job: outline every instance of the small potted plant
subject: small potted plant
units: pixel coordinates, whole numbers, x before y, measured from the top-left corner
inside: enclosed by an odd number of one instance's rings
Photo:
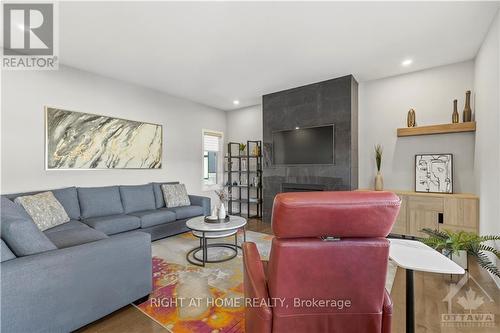
[[[228,197],[227,194],[224,189],[220,189],[222,190],[215,190],[215,192],[218,197],[220,201],[220,204],[218,212],[218,218],[221,220],[226,218],[226,210],[224,204]]]
[[[240,155],[244,155],[245,154],[246,144],[240,143],[239,145]]]
[[[378,143],[375,147],[375,156],[377,169],[377,173],[375,177],[375,190],[378,191],[382,191],[383,189],[383,178],[381,172],[381,166],[383,149],[381,145]]]
[[[481,267],[485,269],[494,275],[500,278],[500,272],[497,266],[491,262],[489,258],[486,254],[488,251],[500,259],[500,251],[491,246],[484,244],[483,242],[500,240],[500,235],[496,235],[480,236],[474,233],[462,231],[454,232],[447,230],[442,231],[425,228],[420,230],[430,237],[421,239],[423,243],[441,252],[445,255],[465,269],[467,269],[467,256],[469,255],[475,259]]]

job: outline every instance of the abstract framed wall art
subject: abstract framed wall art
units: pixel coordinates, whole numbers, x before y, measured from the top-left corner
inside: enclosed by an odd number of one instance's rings
[[[415,155],[415,192],[441,193],[453,193],[453,155],[448,153],[442,154],[419,154]]]
[[[45,132],[46,154],[46,170],[63,169],[161,169],[162,163],[163,129],[161,125],[87,113],[70,111],[51,107],[45,107]]]

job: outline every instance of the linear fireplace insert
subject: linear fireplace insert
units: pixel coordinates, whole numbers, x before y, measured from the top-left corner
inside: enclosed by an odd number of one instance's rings
[[[318,191],[322,191],[326,190],[326,186],[321,184],[310,184],[290,183],[282,183],[281,190],[281,192],[301,192]]]

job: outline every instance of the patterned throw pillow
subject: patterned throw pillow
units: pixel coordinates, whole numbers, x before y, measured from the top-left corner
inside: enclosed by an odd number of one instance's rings
[[[191,205],[191,204],[186,188],[184,184],[163,184],[161,186],[167,209],[168,208],[178,207],[183,206],[187,206]]]
[[[15,202],[23,207],[33,220],[39,229],[43,231],[61,224],[68,222],[70,219],[64,208],[51,192],[43,192],[35,195],[22,196],[15,199]]]

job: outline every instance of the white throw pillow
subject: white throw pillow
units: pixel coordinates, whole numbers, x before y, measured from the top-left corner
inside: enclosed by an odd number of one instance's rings
[[[44,192],[34,195],[22,196],[15,199],[15,202],[23,207],[33,220],[37,227],[42,231],[70,221],[70,218],[62,205],[55,197],[52,192]]]
[[[186,188],[184,184],[164,184],[161,186],[166,206],[168,208],[178,207],[183,206],[187,206],[191,205],[191,204]]]

